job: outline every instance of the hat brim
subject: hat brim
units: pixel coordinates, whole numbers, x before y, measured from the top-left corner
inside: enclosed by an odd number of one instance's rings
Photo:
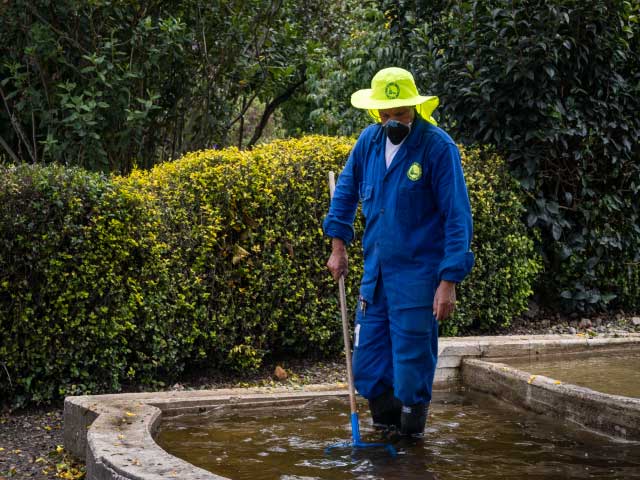
[[[362,89],[352,94],[351,99],[351,104],[356,108],[368,110],[385,109],[407,106],[414,106],[423,104],[423,103],[435,100],[434,110],[438,103],[438,97],[434,96],[423,96],[419,95],[414,97],[401,99],[400,98],[394,99],[377,100],[371,98],[372,93],[372,89]]]

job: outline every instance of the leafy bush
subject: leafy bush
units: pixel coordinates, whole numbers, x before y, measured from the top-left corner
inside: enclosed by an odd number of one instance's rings
[[[538,288],[552,301],[561,302],[570,309],[592,310],[608,307],[640,308],[640,244],[640,148],[637,140],[640,136],[640,44],[639,20],[640,1],[567,0],[514,2],[498,0],[455,3],[436,2],[413,9],[420,3],[406,0],[397,22],[409,38],[417,78],[431,83],[429,90],[441,95],[440,119],[462,143],[492,143],[506,156],[511,170],[527,190],[527,225],[539,227],[547,272]]]
[[[3,334],[0,344],[0,362],[3,368],[0,384],[0,397],[12,399],[17,405],[26,401],[41,402],[69,394],[119,390],[124,379],[147,381],[182,370],[184,356],[189,354],[189,323],[186,333],[178,323],[183,306],[175,290],[181,286],[172,283],[166,255],[168,246],[157,240],[160,218],[151,199],[140,192],[96,174],[62,167],[20,166],[0,169],[0,201],[3,205],[0,215],[0,326]]]
[[[472,250],[475,254],[476,262],[470,276],[459,286],[460,303],[453,318],[444,323],[444,333],[454,334],[471,329],[487,331],[498,326],[509,326],[512,317],[527,309],[527,300],[533,293],[532,286],[542,269],[541,258],[534,252],[534,243],[521,219],[524,210],[522,192],[516,180],[510,175],[503,159],[492,150],[473,147],[460,147],[471,204],[474,222],[474,233],[472,241]]]
[[[256,368],[267,355],[331,355],[341,351],[341,330],[335,285],[325,268],[330,245],[319,227],[328,207],[327,171],[340,171],[354,142],[348,139],[315,136],[263,145],[250,152],[233,149],[200,151],[147,171],[135,171],[127,177],[107,177],[61,166],[0,167],[0,330],[0,396],[16,404],[47,402],[71,394],[119,391],[125,382],[151,386],[180,375],[184,370],[205,367],[245,370]],[[456,317],[445,325],[445,332],[455,333],[470,326],[488,329],[523,310],[539,265],[519,218],[522,209],[516,184],[506,173],[500,157],[489,151],[469,149],[462,151],[475,218],[476,269],[461,289],[461,304]],[[358,239],[350,251],[352,267],[347,284],[351,312],[354,308],[363,267]],[[357,239],[362,235],[361,217],[356,222]]]
[[[283,107],[285,114],[285,125],[291,133],[313,132],[326,135],[355,135],[370,123],[370,118],[351,106],[350,101],[351,94],[357,90],[369,87],[372,78],[378,70],[390,66],[409,67],[404,60],[407,56],[403,43],[395,41],[389,28],[388,17],[381,11],[377,2],[358,2],[351,6],[349,13],[338,23],[332,26],[336,40],[335,45],[320,45],[307,56],[307,81],[304,89],[297,93],[296,102],[291,102]]]
[[[7,141],[3,147],[14,159],[33,163],[55,161],[96,171],[129,171],[132,162],[154,161],[157,147],[166,142],[167,128],[174,123],[179,102],[191,84],[188,68],[191,35],[172,7],[143,9],[137,4],[125,2],[84,2],[73,0],[51,2],[18,0],[0,7],[0,40],[4,46],[0,68],[0,92],[5,108],[0,115],[0,133]],[[159,75],[166,68],[171,74]]]
[[[205,336],[216,348],[202,350],[202,358],[215,364],[241,368],[256,368],[266,353],[320,354],[336,352],[339,348],[339,320],[336,316],[335,295],[325,267],[327,247],[320,231],[320,222],[328,206],[327,172],[331,169],[338,170],[348,154],[351,143],[340,138],[308,137],[300,140],[272,142],[245,153],[234,148],[218,151],[204,151],[188,154],[179,161],[158,166],[149,172],[138,171],[122,180],[154,195],[163,214],[163,239],[171,245],[172,267],[180,276],[180,283],[187,286],[193,302],[203,306],[203,322],[206,326]],[[360,274],[355,266],[354,278]],[[358,288],[354,282],[349,289]]]
[[[135,166],[148,168],[163,160],[174,159],[185,152],[220,145],[252,146],[267,133],[267,124],[273,113],[304,85],[307,54],[317,48],[330,50],[335,41],[333,25],[350,10],[346,2],[319,0],[313,2],[252,0],[189,0],[153,2],[96,0],[16,0],[0,3],[0,140],[0,150],[17,162],[57,162],[97,171],[127,173]]]

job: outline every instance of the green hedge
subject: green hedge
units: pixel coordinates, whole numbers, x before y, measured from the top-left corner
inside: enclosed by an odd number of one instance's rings
[[[0,397],[15,405],[48,402],[72,394],[120,391],[125,382],[154,387],[178,377],[187,368],[213,367],[243,370],[256,368],[267,354],[328,355],[341,351],[340,321],[335,286],[325,268],[330,245],[319,227],[328,207],[327,171],[340,170],[354,141],[342,138],[309,137],[263,145],[250,152],[233,149],[196,152],[147,172],[137,171],[126,177],[108,177],[59,166],[0,166],[0,331]],[[501,159],[490,152],[467,148],[462,152],[475,218],[476,269],[460,290],[461,304],[455,318],[444,325],[443,330],[452,334],[469,327],[489,328],[522,311],[540,265],[519,219],[522,209],[516,185],[504,171]],[[352,269],[346,286],[353,310],[362,263],[358,241],[351,250]],[[362,224],[357,220],[357,238],[361,238]]]
[[[453,320],[442,325],[444,332],[453,335],[470,330],[489,331],[497,326],[508,326],[512,317],[527,309],[527,300],[533,293],[532,286],[542,269],[542,259],[535,253],[534,240],[521,220],[525,210],[523,205],[522,192],[517,181],[511,176],[503,159],[489,148],[460,147],[474,220],[474,233],[471,250],[475,253],[476,262],[470,275],[460,286],[458,293],[460,304]],[[537,237],[537,231],[533,230],[532,236]]]
[[[160,219],[153,200],[125,185],[76,168],[25,166],[1,169],[0,200],[3,206],[0,215],[0,329],[3,333],[0,348],[1,375],[0,398],[10,398],[18,405],[26,401],[41,402],[67,395],[88,392],[117,391],[124,380],[142,378],[149,380],[170,371],[181,371],[179,353],[190,346],[172,335],[182,307],[166,257],[168,246],[158,241]],[[143,342],[150,332],[160,332],[151,344]],[[172,347],[162,344],[161,335]]]

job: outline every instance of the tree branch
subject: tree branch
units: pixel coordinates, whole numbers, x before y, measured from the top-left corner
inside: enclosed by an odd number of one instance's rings
[[[23,130],[18,121],[13,114],[10,109],[7,100],[1,87],[0,88],[0,96],[1,96],[11,123],[18,137],[22,142],[25,146],[33,163],[37,163],[33,153],[29,142]]]
[[[281,94],[269,103],[266,107],[259,123],[254,132],[254,134],[247,146],[250,148],[258,141],[261,136],[264,129],[268,122],[270,117],[279,105],[280,105],[290,98],[297,89],[305,83],[306,79],[306,69],[304,65],[301,69],[301,78],[296,83],[292,84]]]
[[[18,158],[11,148],[10,147],[0,135],[0,144],[13,160],[16,163],[20,163]]]
[[[227,123],[226,128],[228,129],[230,128],[236,123],[244,116],[248,109],[252,104],[255,99],[258,95],[259,91],[259,87],[257,87],[255,92],[243,107],[240,112],[238,116],[231,121],[232,122]]]

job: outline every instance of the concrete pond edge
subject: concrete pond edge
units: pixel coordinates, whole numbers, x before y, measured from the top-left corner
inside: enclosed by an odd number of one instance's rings
[[[640,441],[640,399],[602,393],[587,388],[569,384],[541,375],[534,375],[502,363],[469,358],[463,360],[462,370],[463,384],[468,388],[492,395],[502,400],[531,411],[569,422],[580,428],[589,430],[620,440]]]
[[[224,479],[178,458],[160,448],[154,438],[163,417],[186,413],[194,413],[223,408],[240,408],[288,404],[297,405],[323,397],[345,396],[347,392],[344,383],[298,387],[272,387],[140,393],[66,397],[64,407],[64,444],[69,452],[87,462],[87,480],[156,480],[174,478],[189,480]],[[568,384],[561,384],[540,375],[532,379],[530,374],[491,360],[577,353],[588,351],[616,351],[640,348],[640,334],[628,334],[616,337],[559,335],[441,338],[439,346],[439,359],[434,384],[436,390],[463,383],[466,387],[487,393],[535,412],[564,418],[573,423],[621,439],[640,439],[640,399],[609,395]]]

